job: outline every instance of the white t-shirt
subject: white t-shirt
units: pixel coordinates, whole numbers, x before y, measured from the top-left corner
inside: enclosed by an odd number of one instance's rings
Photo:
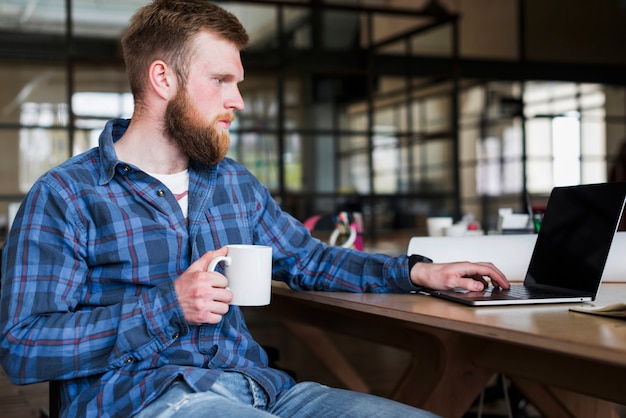
[[[188,216],[188,197],[189,177],[189,173],[188,169],[174,174],[161,174],[147,173],[149,174],[163,183],[174,195],[180,206],[185,218]]]

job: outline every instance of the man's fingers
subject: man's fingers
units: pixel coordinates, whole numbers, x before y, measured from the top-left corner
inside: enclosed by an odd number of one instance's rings
[[[501,287],[505,289],[509,289],[510,285],[504,274],[494,265],[490,263],[479,262],[474,264],[474,270],[473,275],[478,276],[484,279],[484,277],[489,277],[493,286]],[[467,276],[473,278],[475,277]]]

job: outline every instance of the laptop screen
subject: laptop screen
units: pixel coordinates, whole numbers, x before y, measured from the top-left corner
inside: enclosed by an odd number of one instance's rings
[[[547,203],[549,209],[546,213],[539,233],[525,280],[526,285],[552,286],[562,287],[585,292],[595,295],[598,288],[614,234],[621,218],[626,194],[626,183],[621,182],[554,188]]]

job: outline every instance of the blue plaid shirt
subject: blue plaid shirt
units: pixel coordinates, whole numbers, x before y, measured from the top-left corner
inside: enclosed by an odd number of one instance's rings
[[[217,325],[190,326],[185,320],[172,283],[201,254],[232,243],[263,244],[273,247],[273,278],[287,283],[293,289],[362,292],[404,292],[416,289],[408,278],[408,261],[405,255],[395,258],[330,247],[311,237],[306,228],[279,208],[266,188],[241,165],[227,158],[209,169],[192,163],[190,168],[188,220],[184,216],[175,198],[163,184],[136,167],[118,160],[112,144],[126,132],[128,120],[109,121],[100,138],[100,146],[73,158],[42,176],[28,193],[16,217],[4,248],[2,274],[0,360],[12,382],[22,384],[53,380],[61,380],[63,416],[131,416],[156,397],[174,380],[181,377],[196,391],[208,390],[222,370],[238,370],[262,385],[272,403],[278,394],[295,383],[286,373],[269,368],[266,354],[249,333],[240,309],[234,305]]]

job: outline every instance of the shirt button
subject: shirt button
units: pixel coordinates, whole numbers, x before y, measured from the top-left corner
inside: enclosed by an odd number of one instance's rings
[[[164,197],[166,194],[164,190],[163,189],[159,189],[158,191],[157,189],[157,195],[160,197]]]
[[[180,335],[179,333],[174,333],[172,336],[172,338],[176,340],[177,339],[181,336]]]
[[[131,170],[130,166],[126,165],[124,165],[123,168],[122,168],[125,173],[129,173]]]
[[[133,362],[133,359],[131,357],[127,357],[124,362],[127,364],[129,364]]]

